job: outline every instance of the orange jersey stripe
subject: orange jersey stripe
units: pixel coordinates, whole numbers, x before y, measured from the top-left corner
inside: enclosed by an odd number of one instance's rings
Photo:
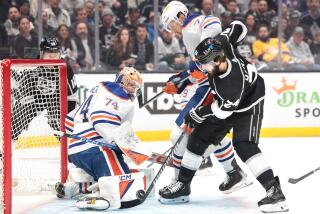
[[[73,125],[75,124],[69,121],[65,121],[65,124],[71,127],[75,126]]]
[[[212,21],[219,21],[219,19],[217,18],[212,18],[208,19],[200,26],[203,27],[207,24]]]
[[[111,165],[112,169],[114,173],[114,175],[119,175],[123,174],[119,166],[117,161],[116,160],[117,156],[110,150],[106,148],[103,148],[103,150],[107,155],[109,161]]]
[[[233,147],[231,147],[227,152],[221,155],[215,155],[215,157],[219,158],[223,158],[230,154],[233,150]]]
[[[93,116],[92,115],[91,120],[100,119],[109,119],[113,120],[120,121],[117,117],[102,115],[95,115],[97,116]]]

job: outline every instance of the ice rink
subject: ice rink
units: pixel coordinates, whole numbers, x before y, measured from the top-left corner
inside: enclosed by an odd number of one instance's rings
[[[320,214],[320,170],[297,184],[288,184],[288,177],[296,178],[320,166],[320,138],[262,138],[260,141],[260,147],[271,166],[274,170],[275,174],[280,176],[282,188],[287,198],[287,204],[290,210],[288,213],[293,214]],[[219,163],[212,157],[215,166],[207,173],[195,177],[192,184],[192,191],[189,203],[178,205],[162,205],[157,200],[157,196],[150,198],[141,205],[127,210],[112,211],[112,213],[135,214],[148,214],[152,213],[161,214],[190,214],[246,214],[256,214],[260,212],[256,203],[265,196],[265,192],[258,182],[255,181],[248,169],[241,161],[237,161],[248,174],[255,184],[231,194],[225,195],[219,192],[218,187],[223,180],[225,175]],[[75,201],[69,200],[59,200],[52,194],[47,194],[32,196],[15,196],[13,203],[14,213],[17,214],[25,213],[30,214],[50,214],[57,213],[62,214],[89,213],[98,213],[91,211],[79,211],[74,205]],[[170,182],[173,171],[173,169],[167,167],[158,181],[156,186],[157,190]],[[150,143],[145,143],[146,147],[150,147],[153,151],[162,152],[172,145],[167,142],[154,142]],[[155,167],[156,173],[159,168],[159,165]]]

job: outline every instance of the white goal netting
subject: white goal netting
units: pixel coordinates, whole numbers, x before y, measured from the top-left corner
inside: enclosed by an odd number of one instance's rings
[[[11,79],[11,87],[10,91],[3,90],[3,66],[1,66],[1,76],[0,87],[1,93],[11,93],[11,124],[3,124],[3,113],[2,96],[1,99],[1,114],[0,123],[1,129],[0,133],[1,139],[1,155],[5,143],[11,143],[12,149],[12,189],[14,194],[19,193],[29,194],[35,192],[46,190],[50,190],[59,179],[61,175],[60,158],[61,154],[60,149],[60,139],[54,136],[51,131],[53,129],[60,130],[61,121],[60,116],[60,76],[59,72],[61,67],[58,65],[34,65],[30,64],[12,63],[10,67]],[[5,142],[3,139],[3,127],[6,125],[11,125],[11,142]],[[1,172],[1,181],[0,194],[3,194],[3,169]],[[1,170],[3,167],[3,156],[1,156]],[[4,196],[1,195],[2,201]]]

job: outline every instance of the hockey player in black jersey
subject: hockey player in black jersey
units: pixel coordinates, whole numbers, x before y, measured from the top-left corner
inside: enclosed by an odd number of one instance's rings
[[[12,115],[13,119],[12,130],[13,128],[13,138],[17,139],[21,132],[27,128],[32,119],[45,110],[47,111],[50,126],[54,129],[60,129],[60,120],[58,112],[60,107],[59,98],[60,94],[56,92],[59,86],[59,73],[55,71],[59,66],[48,67],[46,66],[40,66],[36,68],[41,72],[36,72],[32,69],[27,68],[20,72],[13,72],[12,77],[13,86],[11,92],[13,99],[12,105],[13,113]],[[40,45],[40,59],[61,59],[61,50],[59,42],[56,38],[42,38]],[[68,113],[76,107],[77,87],[71,66],[67,65],[68,104]],[[48,100],[54,100],[57,102],[48,102]],[[27,115],[21,119],[21,115]],[[24,85],[24,88],[19,86]]]
[[[212,142],[215,146],[233,128],[233,141],[234,147],[238,155],[241,159],[247,165],[261,185],[264,187],[267,193],[265,198],[261,199],[258,203],[260,210],[266,213],[283,212],[288,211],[285,201],[286,200],[280,186],[279,178],[275,177],[272,170],[265,160],[261,151],[258,146],[260,132],[263,115],[263,110],[265,91],[265,87],[263,78],[257,74],[255,67],[249,63],[237,53],[234,45],[245,37],[247,30],[243,23],[234,20],[228,28],[216,37],[203,40],[197,47],[195,51],[195,57],[201,70],[208,73],[210,85],[215,94],[215,102],[208,106],[202,106],[191,110],[185,118],[185,122],[189,127],[194,129],[189,138],[187,149],[183,157],[179,174],[178,181],[168,186],[166,191],[160,193],[161,199],[168,200],[176,200],[187,196],[191,193],[190,185],[195,173],[195,168],[199,167],[203,153]],[[228,177],[232,180],[232,176]]]

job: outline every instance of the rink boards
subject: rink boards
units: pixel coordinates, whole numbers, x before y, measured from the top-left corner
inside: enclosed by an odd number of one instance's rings
[[[262,137],[287,137],[320,136],[320,85],[317,83],[320,77],[320,73],[313,72],[295,73],[276,73],[262,73],[261,75],[265,80],[266,91],[265,102],[265,107],[262,131]],[[155,101],[144,108],[140,109],[136,105],[136,112],[134,122],[134,128],[143,141],[153,141],[168,140],[171,128],[178,114],[180,107],[178,103],[181,98],[177,95],[173,95],[164,94]],[[101,80],[110,81],[114,81],[115,74],[77,74],[76,79],[79,86],[79,99],[81,103],[88,95],[91,88]],[[161,91],[163,84],[171,74],[147,73],[143,73],[144,83],[143,93],[145,101],[149,99]]]

